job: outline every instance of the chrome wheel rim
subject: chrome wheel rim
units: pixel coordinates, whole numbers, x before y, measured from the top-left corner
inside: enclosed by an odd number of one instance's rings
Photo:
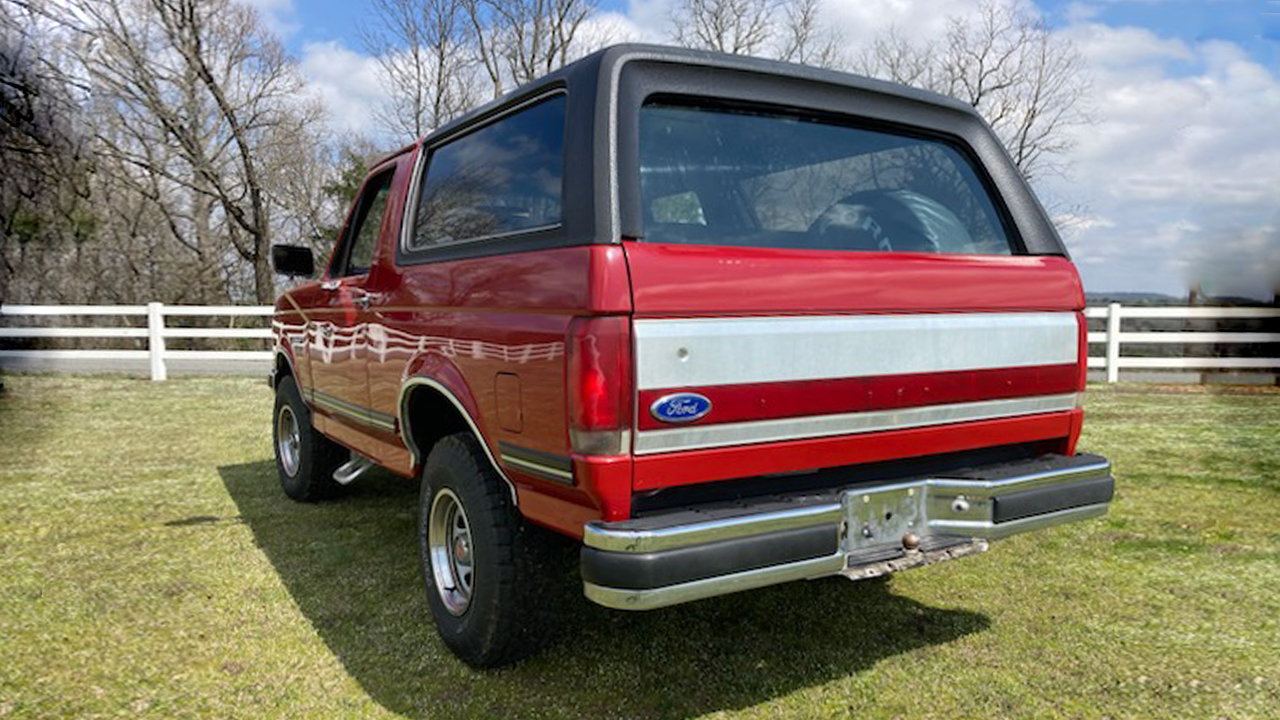
[[[436,494],[431,507],[428,531],[428,544],[435,589],[444,607],[453,615],[459,616],[466,612],[472,598],[474,561],[472,539],[469,522],[464,509],[456,495],[450,489],[442,488]]]
[[[276,433],[276,450],[284,472],[291,477],[296,476],[300,463],[300,428],[295,414],[288,405],[283,405],[280,410],[277,420]]]

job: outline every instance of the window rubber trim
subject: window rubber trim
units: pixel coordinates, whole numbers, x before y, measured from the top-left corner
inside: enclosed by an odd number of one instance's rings
[[[564,165],[569,115],[567,86],[558,85],[550,88],[539,88],[534,94],[520,99],[478,122],[459,128],[439,138],[430,138],[422,143],[415,159],[407,191],[399,236],[396,244],[395,265],[400,267],[547,247],[545,240],[555,240],[564,227]],[[458,240],[423,248],[410,248],[409,241],[416,223],[421,185],[430,166],[430,159],[435,150],[454,141],[489,127],[515,114],[556,97],[564,97],[566,101],[564,124],[561,129],[561,217],[557,223]],[[532,240],[535,247],[508,248],[506,243],[498,247],[491,245],[496,241],[512,241],[517,239]],[[465,248],[477,248],[471,252]]]

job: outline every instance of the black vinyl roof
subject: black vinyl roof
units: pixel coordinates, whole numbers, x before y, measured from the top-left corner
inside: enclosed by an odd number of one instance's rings
[[[421,141],[427,149],[553,92],[567,93],[563,225],[554,233],[533,238],[508,238],[491,247],[477,245],[433,253],[441,259],[590,243],[611,243],[645,236],[638,177],[639,107],[655,98],[693,98],[740,106],[782,108],[790,111],[822,113],[942,137],[969,150],[985,172],[994,195],[999,198],[1027,254],[1067,255],[1054,227],[998,138],[971,106],[939,94],[856,75],[766,59],[655,45],[623,44],[605,48],[523,86],[436,129]]]
[[[475,109],[435,130],[431,134],[448,134],[452,129],[504,107],[514,99],[536,94],[539,89],[573,81],[602,80],[618,76],[622,67],[631,62],[668,63],[709,70],[749,72],[773,76],[781,80],[790,79],[834,85],[891,96],[920,103],[945,107],[977,117],[977,113],[970,105],[941,94],[859,75],[770,59],[661,45],[629,43],[610,46],[590,54],[534,81],[518,87],[499,98]]]

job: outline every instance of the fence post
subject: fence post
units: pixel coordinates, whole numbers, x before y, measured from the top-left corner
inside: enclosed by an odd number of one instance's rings
[[[1119,373],[1121,315],[1121,304],[1112,302],[1108,307],[1106,338],[1106,373],[1107,383],[1118,383]]]
[[[147,307],[148,329],[148,345],[151,381],[165,381],[167,377],[167,371],[164,359],[165,345],[163,332],[164,324],[163,304],[159,302],[148,302]]]

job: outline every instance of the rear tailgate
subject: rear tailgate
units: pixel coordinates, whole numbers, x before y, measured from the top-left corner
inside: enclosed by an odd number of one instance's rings
[[[1062,257],[856,252],[626,242],[625,247],[633,285],[637,404],[634,488],[639,491],[700,482],[918,456],[1016,443],[1060,440],[1059,452],[1071,452],[1080,424],[1077,395],[1083,384],[1083,293],[1073,265]],[[693,392],[710,402],[706,414],[690,423],[664,420],[651,410],[666,397]]]

